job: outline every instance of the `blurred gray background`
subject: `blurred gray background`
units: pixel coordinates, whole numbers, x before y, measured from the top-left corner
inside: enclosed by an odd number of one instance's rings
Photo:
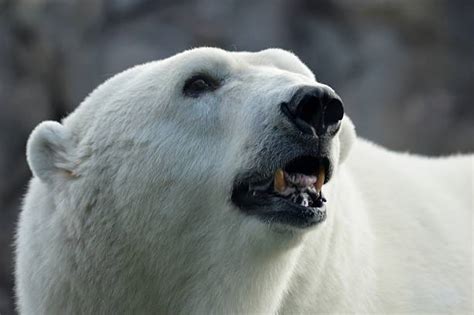
[[[297,0],[204,0],[198,1],[160,0],[55,0],[0,0],[0,314],[13,314],[12,238],[21,200],[30,173],[25,162],[25,142],[32,128],[42,120],[50,119],[59,120],[73,110],[94,87],[114,74],[136,64],[169,56],[188,48],[205,45],[234,50],[258,50],[270,47],[280,47],[293,51],[314,71],[319,80],[332,86],[342,97],[360,135],[393,149],[433,155],[474,151],[474,0],[424,0],[337,0],[333,1]]]

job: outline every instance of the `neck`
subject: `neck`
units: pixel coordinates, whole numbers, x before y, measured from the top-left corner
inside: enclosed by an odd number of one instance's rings
[[[211,243],[212,247],[197,260],[200,264],[193,264],[195,281],[188,281],[187,290],[180,297],[173,293],[174,305],[179,305],[183,313],[208,313],[225,314],[276,313],[279,308],[291,276],[301,251],[301,235],[295,235],[288,232],[279,232],[271,230],[251,217],[244,225],[237,227],[232,231],[226,231],[225,236],[221,235]]]

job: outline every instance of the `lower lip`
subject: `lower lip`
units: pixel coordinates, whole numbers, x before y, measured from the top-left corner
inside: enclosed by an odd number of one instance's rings
[[[265,223],[298,228],[305,228],[313,226],[324,221],[326,217],[326,206],[324,202],[318,203],[318,207],[304,207],[285,198],[277,196],[273,194],[260,194],[254,195],[250,192],[241,191],[248,188],[242,186],[242,190],[235,190],[232,195],[232,203],[236,205],[239,210],[248,215],[257,217]]]
[[[271,223],[276,223],[280,225],[286,225],[297,228],[302,228],[302,229],[311,227],[323,222],[326,218],[326,206],[324,203],[320,208],[310,207],[304,207],[293,203],[290,205],[293,209],[286,210],[282,210],[273,212],[261,213],[256,213],[256,215],[262,218],[264,222]],[[298,208],[294,209],[294,207]]]

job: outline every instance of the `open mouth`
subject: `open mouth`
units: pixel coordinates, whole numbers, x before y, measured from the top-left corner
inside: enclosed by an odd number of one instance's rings
[[[272,177],[252,179],[236,184],[233,189],[232,200],[241,210],[249,214],[254,215],[269,223],[278,223],[300,227],[307,227],[323,221],[326,217],[325,199],[322,192],[322,187],[329,179],[330,164],[329,159],[310,156],[300,156],[290,161],[281,167],[276,169]]]

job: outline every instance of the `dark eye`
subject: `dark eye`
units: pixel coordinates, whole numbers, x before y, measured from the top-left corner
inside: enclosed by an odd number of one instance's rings
[[[219,86],[219,82],[213,78],[208,75],[200,74],[190,77],[185,83],[183,89],[183,94],[190,97],[197,97],[205,92],[212,91],[216,90]]]

